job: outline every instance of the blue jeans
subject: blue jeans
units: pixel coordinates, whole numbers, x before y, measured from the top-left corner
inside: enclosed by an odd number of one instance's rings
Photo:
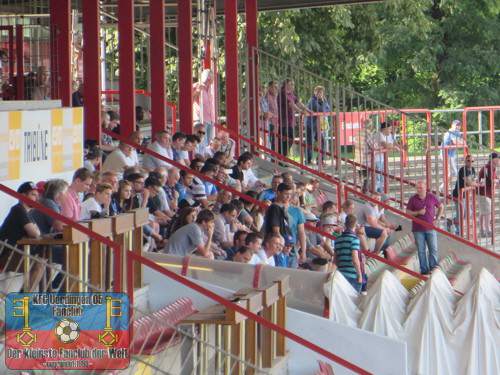
[[[384,185],[384,177],[386,177],[382,174],[376,173],[375,176],[375,189],[376,191],[381,193],[383,191]],[[386,172],[385,169],[384,161],[383,160],[381,161],[375,161],[375,170],[377,171]]]
[[[309,146],[314,147],[314,141],[317,141],[317,148],[321,150],[326,151],[325,146],[325,138],[322,131],[320,135],[321,139],[321,143],[320,143],[317,132],[317,126],[309,125],[311,126],[306,126],[306,163],[311,164],[313,156],[313,149],[308,147]],[[317,161],[319,164],[319,151],[317,157]],[[322,159],[325,160],[325,154]]]
[[[438,252],[437,235],[436,231],[432,230],[420,232],[413,232],[418,252],[419,261],[421,274],[427,274],[436,266],[438,258]],[[428,248],[428,257],[426,250],[426,243]]]
[[[361,292],[362,284],[363,283],[356,281],[358,280],[353,278],[347,277],[345,277],[347,281],[351,284],[358,294]]]
[[[206,133],[203,141],[202,142],[202,143],[206,144],[207,147],[214,136],[214,124],[204,123],[202,124],[205,125],[206,129]]]
[[[298,256],[295,252],[294,254],[290,253],[286,258],[287,266],[287,268],[297,269],[298,267]]]
[[[453,220],[456,226],[456,230],[455,233],[458,237],[460,234],[460,219],[459,210],[460,210],[459,206],[459,202],[454,201],[455,208],[455,212],[456,214]],[[463,202],[462,213],[462,217],[464,228],[464,230],[466,230],[466,226],[467,224],[465,220],[466,218],[466,203],[464,198]],[[449,229],[450,232],[451,230],[452,225]]]

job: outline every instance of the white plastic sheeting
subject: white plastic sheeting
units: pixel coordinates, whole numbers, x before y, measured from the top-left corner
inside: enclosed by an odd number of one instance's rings
[[[500,373],[500,285],[486,269],[482,269],[465,294],[461,297],[456,293],[443,273],[438,268],[419,291],[413,297],[392,273],[385,271],[364,297],[358,297],[348,282],[337,272],[325,285],[325,293],[330,293],[331,301],[330,319],[351,326],[355,326],[375,333],[406,342],[408,353],[408,374],[439,374],[496,375]]]

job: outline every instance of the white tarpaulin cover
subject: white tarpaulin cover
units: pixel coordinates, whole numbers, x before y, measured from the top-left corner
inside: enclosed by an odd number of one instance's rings
[[[330,318],[338,322],[352,326],[358,323],[357,327],[382,335],[401,340],[407,343],[408,359],[408,373],[421,375],[438,374],[496,375],[500,373],[500,285],[485,268],[481,271],[463,296],[458,295],[453,289],[445,275],[438,268],[419,291],[412,297],[393,274],[386,270],[369,291],[366,297],[358,297],[348,282],[337,272],[325,286],[325,292],[331,292]]]

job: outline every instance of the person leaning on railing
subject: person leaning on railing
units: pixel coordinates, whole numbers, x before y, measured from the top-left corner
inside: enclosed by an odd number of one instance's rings
[[[460,168],[456,182],[455,186],[452,192],[452,195],[454,199],[455,211],[456,214],[453,220],[456,226],[455,234],[460,236],[460,221],[464,220],[466,211],[465,202],[462,210],[462,214],[460,214],[460,210],[459,193],[463,189],[468,190],[473,189],[479,186],[479,185],[476,179],[476,172],[473,164],[475,161],[473,155],[468,155],[465,159],[465,165]],[[450,233],[452,230],[452,223],[447,222],[447,229]],[[462,199],[464,198],[462,193]]]
[[[480,182],[480,186],[478,189],[478,201],[480,216],[480,237],[487,237],[491,236],[491,225],[490,227],[492,208],[492,196],[495,188],[498,183],[497,167],[500,161],[499,154],[493,151],[490,156],[487,164],[483,167],[481,169],[478,177]]]
[[[314,141],[317,141],[317,146],[319,150],[325,150],[326,152],[325,134],[329,129],[328,120],[328,116],[321,115],[317,116],[306,116],[305,122],[306,126],[306,142],[307,146],[306,153],[306,164],[310,165],[312,161]],[[307,108],[311,111],[315,113],[330,112],[331,110],[330,104],[324,94],[324,86],[316,86],[314,89],[314,93],[307,104]],[[320,164],[320,152],[318,152],[317,157],[316,164]],[[320,124],[320,131],[318,134],[318,120]],[[323,162],[323,164],[327,164]]]
[[[379,144],[381,148],[386,150],[393,151],[400,151],[400,147],[396,145],[394,137],[392,131],[392,124],[389,122],[382,122],[380,125],[380,129],[375,135],[375,139]],[[383,172],[389,174],[389,168],[385,164],[385,157],[384,153],[379,153],[375,155],[375,170]],[[384,175],[377,172],[376,177],[376,185],[375,190],[378,192],[382,192],[384,179]]]
[[[0,227],[0,240],[11,246],[16,247],[18,241],[25,237],[34,238],[38,238],[41,234],[40,230],[31,216],[31,207],[25,203],[20,201],[10,209],[9,213]],[[0,257],[0,266],[4,271],[24,272],[23,263],[23,256],[21,252],[15,252],[7,247],[3,247]],[[30,181],[20,185],[17,192],[24,195],[30,199],[36,201],[38,200],[38,193],[36,185]],[[43,268],[39,262],[35,262],[30,272],[30,277],[31,289],[37,286],[43,275]],[[26,292],[33,291],[28,289]]]
[[[382,149],[377,142],[371,131],[372,129],[372,123],[370,119],[367,119],[362,122],[362,126],[356,133],[354,138],[355,150],[355,155],[354,159],[356,163],[360,164],[357,168],[360,180],[362,181],[362,192],[365,193],[370,189],[371,189],[369,175],[370,177],[370,168],[372,168],[372,152]]]

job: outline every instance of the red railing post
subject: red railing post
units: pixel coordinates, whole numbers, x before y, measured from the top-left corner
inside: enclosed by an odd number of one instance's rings
[[[189,134],[192,132],[193,126],[193,94],[192,96],[193,84],[192,37],[192,6],[191,1],[179,1],[177,4],[177,9],[178,23],[177,34],[178,56],[179,60],[178,65],[179,89],[179,105],[180,131]]]
[[[54,90],[51,90],[51,98],[55,99],[59,98],[63,107],[71,107],[72,92],[71,61],[71,0],[61,0],[57,2],[55,1],[50,1],[50,17],[51,23],[57,28],[51,31],[51,85]]]

